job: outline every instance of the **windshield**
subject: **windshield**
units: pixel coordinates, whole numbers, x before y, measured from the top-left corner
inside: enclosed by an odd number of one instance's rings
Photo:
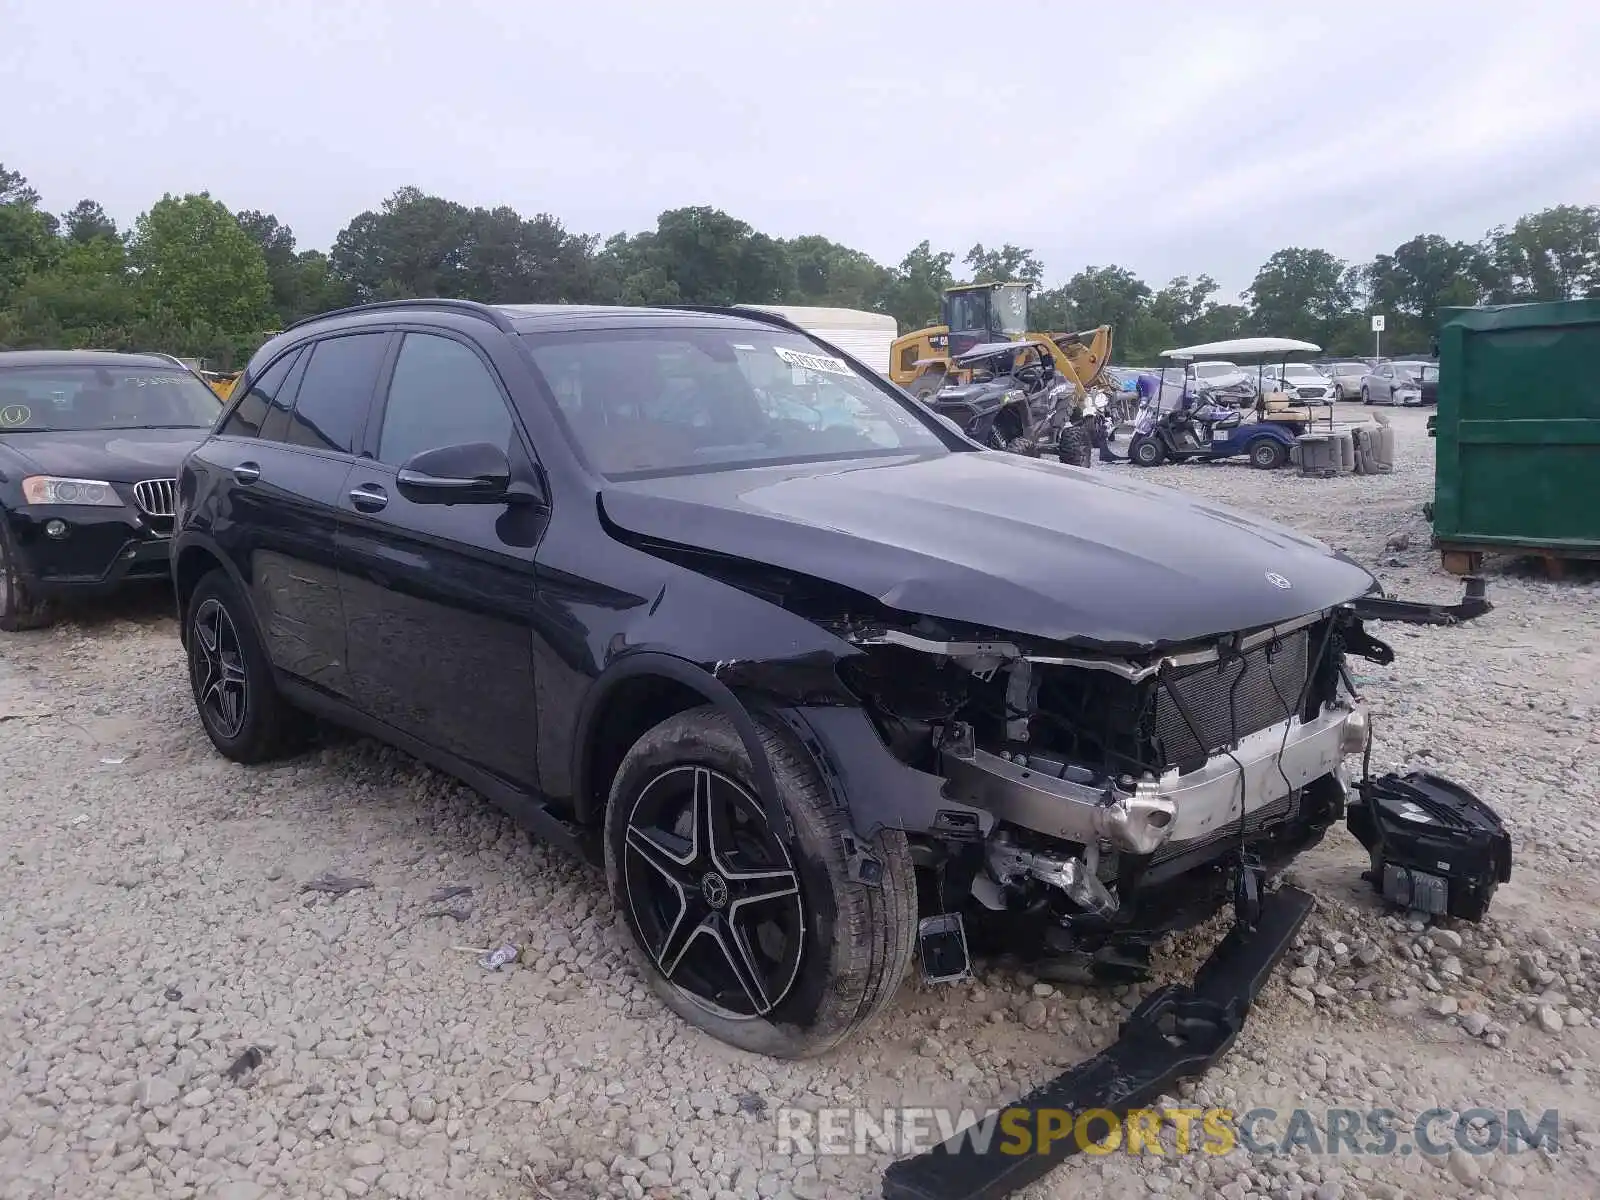
[[[1335,374],[1340,376],[1363,375],[1369,373],[1370,369],[1365,362],[1342,362],[1335,365],[1333,369]]]
[[[1028,331],[1028,289],[1026,285],[1014,284],[997,288],[993,296],[994,314],[999,330],[1006,335],[1019,335]]]
[[[1304,364],[1288,364],[1282,370],[1283,378],[1302,378],[1317,381],[1323,380],[1325,376],[1314,367]]]
[[[0,432],[65,431],[131,428],[210,428],[221,410],[221,399],[201,381],[182,370],[138,365],[99,366],[65,365],[0,369]]]
[[[1412,380],[1418,380],[1437,381],[1437,367],[1431,364],[1426,364],[1418,362],[1398,362],[1393,365],[1397,374],[1401,374]]]
[[[560,335],[528,335],[524,339],[558,406],[561,417],[584,455],[603,474],[611,478],[907,453],[944,453],[945,445],[925,421],[876,382],[800,334],[774,330],[711,327],[609,330]]]
[[[1194,373],[1201,378],[1216,378],[1240,373],[1238,367],[1232,363],[1222,362],[1207,362],[1195,364]]]

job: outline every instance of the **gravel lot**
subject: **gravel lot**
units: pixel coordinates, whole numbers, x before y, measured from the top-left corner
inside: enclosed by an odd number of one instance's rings
[[[0,942],[0,1197],[194,1196],[753,1197],[875,1196],[888,1153],[826,1157],[778,1154],[774,1108],[859,1103],[984,1107],[1018,1095],[1109,1040],[1133,996],[1048,985],[991,963],[973,984],[936,990],[908,980],[887,1020],[846,1053],[803,1065],[755,1059],[705,1039],[665,1012],[630,970],[600,875],[528,840],[472,794],[388,748],[344,738],[274,768],[238,769],[214,754],[195,717],[164,595],[85,607],[50,632],[0,636]],[[1389,628],[1400,659],[1389,669],[1360,664],[1358,678],[1375,707],[1375,770],[1426,760],[1499,805],[1515,832],[1517,871],[1482,927],[1427,928],[1382,914],[1359,879],[1361,848],[1341,830],[1298,868],[1322,904],[1230,1058],[1183,1097],[1193,1105],[1384,1108],[1414,1117],[1431,1108],[1560,1109],[1560,1151],[1476,1155],[1083,1157],[1026,1195],[1351,1197],[1600,1195],[1600,1019],[1597,815],[1600,793],[1600,587],[1591,571],[1556,583],[1515,564],[1490,571],[1495,613],[1460,629]],[[1460,584],[1440,571],[1420,511],[1433,475],[1422,413],[1398,412],[1399,462],[1393,476],[1316,481],[1234,465],[1167,466],[1144,474],[1304,528],[1374,566],[1392,592],[1453,600]],[[467,951],[509,940],[528,946],[523,962],[491,974]],[[1162,962],[1176,976],[1208,948],[1215,929],[1183,939]],[[371,882],[342,896],[304,889],[325,871]],[[262,1061],[233,1080],[226,1069],[253,1045]],[[471,894],[429,900],[452,885]]]

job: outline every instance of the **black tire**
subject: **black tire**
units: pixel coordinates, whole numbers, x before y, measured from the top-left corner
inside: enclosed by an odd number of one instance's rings
[[[1019,455],[1031,457],[1040,457],[1040,450],[1038,446],[1033,440],[1023,436],[1017,436],[1008,440],[1004,448],[1008,452]]]
[[[47,627],[54,620],[54,609],[50,600],[37,596],[23,578],[19,561],[4,514],[0,512],[0,631],[17,632]]]
[[[1363,405],[1370,406],[1373,402],[1368,388],[1364,385],[1361,390],[1361,400]]]
[[[1160,465],[1166,456],[1164,447],[1158,439],[1142,436],[1135,436],[1129,447],[1129,459],[1138,466],[1151,467]]]
[[[238,588],[224,571],[217,569],[203,577],[191,595],[184,615],[186,648],[191,688],[203,727],[216,749],[230,760],[250,765],[280,757],[300,745],[308,722],[279,695],[267,657]]]
[[[1269,438],[1262,438],[1251,444],[1249,454],[1252,465],[1260,469],[1271,470],[1281,467],[1288,460],[1288,450],[1283,444]]]
[[[605,867],[611,896],[628,929],[638,967],[665,1004],[692,1026],[749,1052],[790,1059],[815,1056],[835,1047],[877,1016],[890,1003],[914,956],[917,919],[916,887],[908,843],[900,830],[883,830],[868,849],[885,868],[878,887],[851,881],[842,843],[850,828],[848,816],[786,731],[757,717],[762,746],[796,836],[786,847],[765,822],[748,754],[730,719],[709,705],[672,716],[643,735],[624,758],[611,788],[604,832]],[[729,814],[717,835],[734,844],[733,852],[696,842],[683,814],[700,810],[702,794],[706,811]],[[771,893],[739,919],[740,887],[749,896],[766,887]],[[669,879],[668,870],[682,871],[691,887]],[[797,896],[784,890],[786,872],[796,883]],[[692,934],[673,939],[692,920]],[[737,967],[728,940],[742,953]]]

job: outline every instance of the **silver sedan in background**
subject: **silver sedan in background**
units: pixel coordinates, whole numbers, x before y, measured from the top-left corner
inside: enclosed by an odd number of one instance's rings
[[[1361,396],[1364,404],[1386,404],[1400,406],[1417,406],[1422,404],[1422,382],[1424,378],[1437,379],[1437,364],[1430,362],[1401,360],[1382,363],[1373,369],[1361,381]]]
[[[1340,400],[1354,400],[1360,397],[1362,381],[1374,369],[1361,359],[1332,362],[1326,369],[1332,381]]]

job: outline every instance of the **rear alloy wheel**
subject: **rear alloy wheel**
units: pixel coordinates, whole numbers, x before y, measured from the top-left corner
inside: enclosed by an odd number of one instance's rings
[[[892,999],[912,957],[916,924],[915,884],[908,843],[899,831],[883,831],[869,850],[885,868],[878,886],[852,881],[842,848],[849,817],[785,733],[757,719],[763,749],[796,834],[788,841],[769,824],[742,740],[726,716],[708,706],[673,716],[645,734],[626,755],[611,788],[604,839],[607,877],[614,902],[629,929],[637,961],[656,993],[685,1021],[738,1048],[786,1059],[825,1053],[873,1018]]]
[[[15,632],[42,628],[50,624],[53,618],[52,606],[48,600],[37,597],[22,576],[21,565],[11,541],[4,514],[0,512],[0,631]]]
[[[279,695],[268,662],[233,581],[219,569],[202,578],[190,598],[185,617],[185,638],[192,692],[203,727],[218,751],[239,763],[257,763],[280,756],[295,741],[302,728],[302,720]]]
[[[1287,448],[1283,444],[1271,439],[1259,439],[1250,448],[1250,459],[1253,466],[1267,470],[1278,469],[1288,458]]]

